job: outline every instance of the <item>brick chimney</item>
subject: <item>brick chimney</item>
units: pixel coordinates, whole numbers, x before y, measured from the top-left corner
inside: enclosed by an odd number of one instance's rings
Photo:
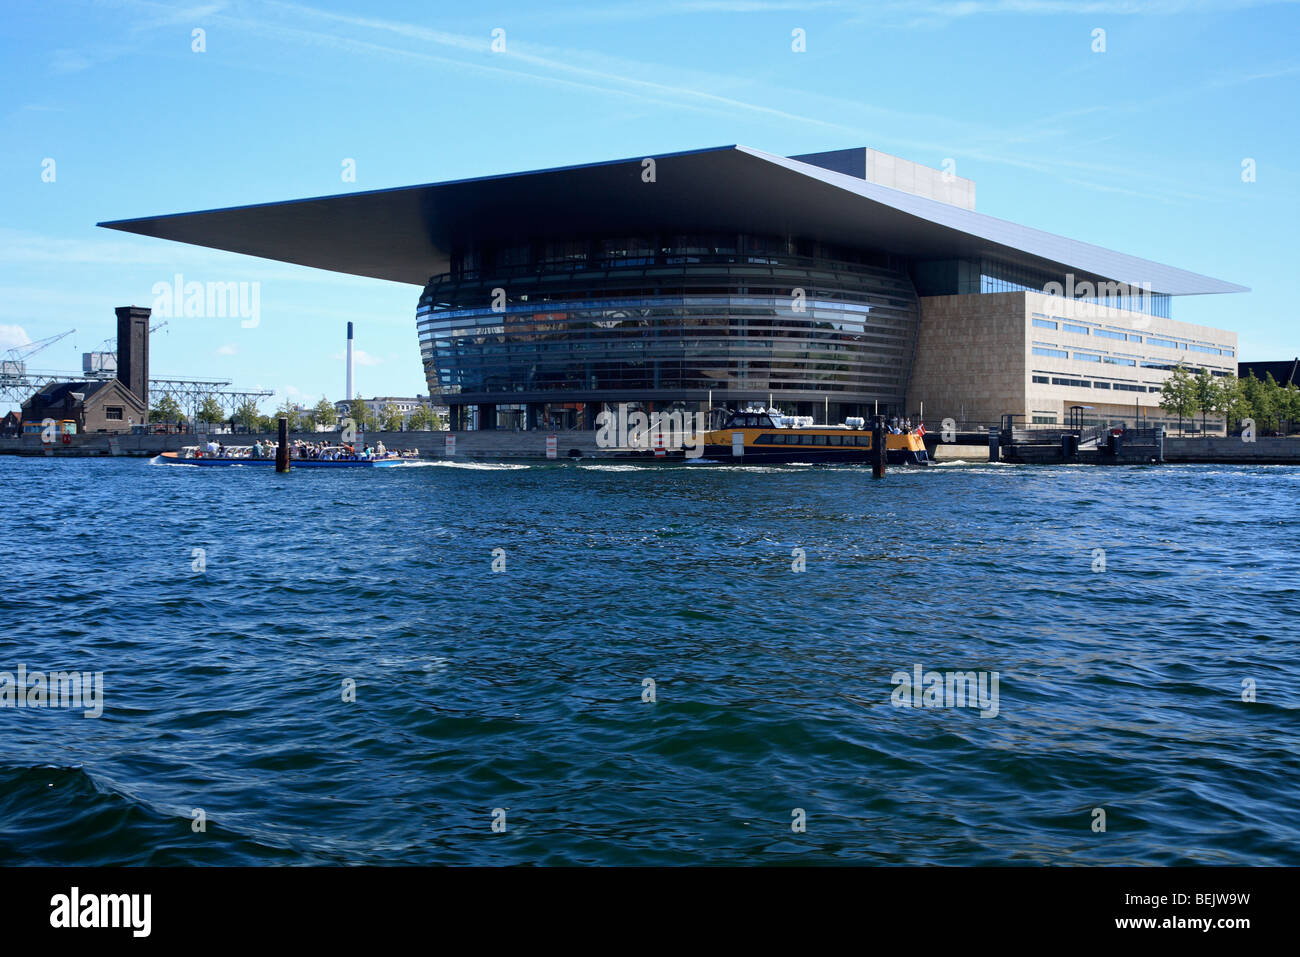
[[[125,306],[115,308],[117,320],[117,378],[134,394],[141,400],[147,410],[149,406],[148,384],[149,380],[149,318],[152,311],[147,307]]]

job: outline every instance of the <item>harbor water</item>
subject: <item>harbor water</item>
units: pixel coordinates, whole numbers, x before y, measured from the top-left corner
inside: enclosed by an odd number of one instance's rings
[[[1035,467],[959,463],[891,473],[878,483],[865,468],[446,463],[378,470],[195,469],[120,459],[0,459],[6,511],[0,560],[0,674],[99,674],[99,709],[0,696],[0,864],[1300,864],[1300,647],[1300,470],[1281,466]],[[975,677],[970,699],[952,695],[952,675]]]

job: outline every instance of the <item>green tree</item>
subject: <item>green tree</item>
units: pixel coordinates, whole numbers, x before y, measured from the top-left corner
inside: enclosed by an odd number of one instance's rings
[[[374,414],[370,411],[364,400],[357,398],[352,401],[349,407],[350,416],[354,421],[357,431],[363,431],[377,427]]]
[[[269,416],[263,414],[259,414],[256,419],[256,431],[264,433],[278,433],[278,423]]]
[[[1293,383],[1284,388],[1278,387],[1276,403],[1278,420],[1285,420],[1285,426],[1279,421],[1279,428],[1283,428],[1287,434],[1296,421],[1300,419],[1300,389]]]
[[[172,396],[163,394],[155,403],[149,414],[149,421],[154,422],[180,422],[184,417],[180,406]]]
[[[217,399],[212,396],[207,396],[198,407],[196,417],[199,422],[210,424],[223,422],[226,418],[225,413]]]
[[[401,431],[404,417],[396,404],[389,402],[384,405],[380,412],[379,417],[380,428],[386,431]]]
[[[1216,386],[1209,412],[1223,416],[1225,423],[1225,435],[1230,430],[1232,422],[1245,415],[1246,404],[1239,381],[1234,374],[1215,378]]]
[[[338,420],[337,412],[333,404],[328,401],[323,394],[320,400],[313,409],[313,416],[316,422],[327,427],[331,427],[337,424]]]
[[[282,416],[288,418],[288,431],[295,432],[299,431],[301,426],[300,415],[297,409],[287,397],[276,410],[276,415],[277,419]],[[275,427],[278,431],[278,421]]]
[[[1274,416],[1273,399],[1266,383],[1252,374],[1239,381],[1240,389],[1246,409],[1243,416],[1253,418],[1257,430],[1265,429]]]
[[[238,423],[250,432],[257,429],[261,415],[256,400],[247,397],[238,407],[232,417],[232,423]]]
[[[1168,414],[1177,416],[1179,420],[1179,433],[1183,434],[1183,419],[1194,417],[1199,408],[1196,402],[1194,378],[1181,361],[1170,374],[1161,387],[1160,408]]]
[[[1219,386],[1216,377],[1206,368],[1202,368],[1192,380],[1192,393],[1197,407],[1202,417],[1201,434],[1205,435],[1207,428],[1207,416],[1212,411],[1218,400]]]
[[[433,429],[436,418],[428,408],[424,406],[419,406],[412,412],[407,420],[407,428],[413,431],[425,431]]]

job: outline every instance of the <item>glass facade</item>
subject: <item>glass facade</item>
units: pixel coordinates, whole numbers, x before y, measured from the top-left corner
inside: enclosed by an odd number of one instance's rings
[[[503,407],[580,402],[587,409],[614,402],[704,402],[711,392],[715,405],[773,400],[796,413],[832,403],[839,415],[902,409],[917,331],[917,295],[902,262],[850,251],[743,236],[604,237],[469,250],[453,258],[453,272],[431,278],[417,306],[417,326],[429,389],[453,406]]]
[[[1170,317],[1170,296],[1119,283],[1105,281],[1095,282],[990,258],[927,261],[915,264],[913,270],[921,296],[986,294],[1025,291],[1042,293],[1057,285],[1056,295],[1109,307],[1135,311],[1165,318]]]

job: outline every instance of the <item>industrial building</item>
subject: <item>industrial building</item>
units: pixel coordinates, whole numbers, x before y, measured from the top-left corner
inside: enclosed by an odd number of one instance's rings
[[[304,200],[102,223],[110,228],[421,287],[415,317],[429,391],[449,405],[453,429],[592,427],[599,411],[618,403],[691,412],[758,401],[829,421],[876,412],[977,426],[1011,413],[1024,423],[1063,424],[1073,407],[1082,407],[1086,423],[1165,419],[1158,406],[1162,381],[1179,362],[1224,376],[1236,371],[1236,333],[1177,321],[1170,316],[1175,297],[1246,291],[1237,285],[976,213],[974,182],[862,147],[786,158],[737,145],[711,149]]]
[[[49,419],[59,422],[74,422],[76,433],[99,432],[126,432],[148,421],[149,399],[149,324],[150,308],[127,306],[116,308],[118,339],[116,377],[46,383],[22,405],[22,422],[39,423]]]

